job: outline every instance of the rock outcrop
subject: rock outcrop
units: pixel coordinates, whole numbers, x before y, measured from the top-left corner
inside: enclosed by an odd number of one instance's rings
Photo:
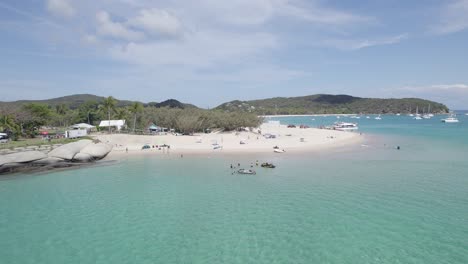
[[[76,142],[71,143],[57,147],[47,154],[40,151],[25,151],[4,155],[0,155],[0,173],[9,173],[21,171],[35,170],[35,169],[44,167],[53,168],[62,166],[73,166],[73,162],[78,164],[98,160],[100,160],[109,154],[113,147],[103,143],[94,143],[90,140],[81,140]]]
[[[102,143],[98,143],[96,144],[90,144],[83,148],[80,152],[80,153],[87,154],[91,155],[94,159],[101,159],[105,157],[112,149],[112,146]]]
[[[73,161],[82,162],[86,162],[93,161],[94,159],[94,157],[92,155],[80,152],[78,153],[74,156]]]
[[[23,152],[20,152],[11,154],[3,155],[0,156],[0,166],[11,163],[27,163],[47,158],[47,155],[41,152],[37,151],[27,151]]]
[[[80,141],[69,143],[56,148],[49,152],[48,155],[50,157],[60,158],[66,160],[73,160],[74,156],[78,153],[89,144],[92,144],[92,140],[80,140]]]
[[[48,165],[52,165],[60,163],[65,161],[65,160],[58,158],[50,157],[46,157],[46,158],[38,160],[31,162],[35,165],[41,165],[45,166]]]

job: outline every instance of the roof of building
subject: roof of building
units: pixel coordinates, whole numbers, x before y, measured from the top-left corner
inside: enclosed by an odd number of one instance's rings
[[[125,125],[125,120],[102,120],[99,125],[101,127],[106,127],[111,126],[120,127]]]
[[[94,128],[96,127],[89,124],[84,123],[80,123],[78,124],[73,125],[70,127],[77,128],[82,128],[89,129]]]

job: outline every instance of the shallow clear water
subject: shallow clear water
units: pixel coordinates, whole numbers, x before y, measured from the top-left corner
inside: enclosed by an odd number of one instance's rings
[[[446,128],[437,123],[425,125],[412,120],[406,125],[401,123],[409,120],[384,118],[382,124],[376,125],[377,120],[358,121],[364,133],[377,134],[364,142],[365,147],[298,156],[237,157],[233,156],[197,157],[154,157],[132,158],[113,165],[30,175],[17,175],[0,178],[0,263],[468,263],[468,191],[467,132],[468,118],[457,126]],[[232,175],[229,165],[238,162],[247,167],[254,159],[271,160],[279,167],[273,170],[257,168],[257,175]],[[393,133],[398,127],[411,133]],[[400,151],[393,148],[395,144],[403,145]],[[286,124],[292,119],[281,119]]]

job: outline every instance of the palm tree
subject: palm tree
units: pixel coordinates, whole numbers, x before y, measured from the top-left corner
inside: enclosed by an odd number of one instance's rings
[[[133,133],[135,133],[136,125],[136,121],[138,113],[141,113],[143,110],[143,105],[141,103],[137,102],[133,103],[135,104],[132,104],[129,110],[134,116]]]
[[[59,118],[60,125],[66,126],[65,125],[65,116],[67,113],[68,107],[64,104],[58,104],[60,105],[56,105],[55,109],[57,114],[58,114]]]
[[[116,108],[115,118],[121,120],[125,120],[127,117],[127,109],[125,108],[118,108],[117,110]]]
[[[116,99],[111,96],[105,98],[102,104],[102,107],[106,109],[108,114],[109,126],[109,133],[111,133],[111,128],[110,124],[111,116],[111,111],[115,111],[116,103],[117,103]]]

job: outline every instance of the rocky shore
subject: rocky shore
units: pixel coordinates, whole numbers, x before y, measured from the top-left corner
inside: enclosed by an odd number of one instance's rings
[[[46,153],[38,150],[28,150],[4,155],[0,155],[0,174],[16,173],[16,172],[40,170],[46,168],[60,168],[81,165],[99,160],[104,158],[111,152],[112,148],[110,145],[90,140],[81,140],[76,142],[71,143],[56,147]]]

